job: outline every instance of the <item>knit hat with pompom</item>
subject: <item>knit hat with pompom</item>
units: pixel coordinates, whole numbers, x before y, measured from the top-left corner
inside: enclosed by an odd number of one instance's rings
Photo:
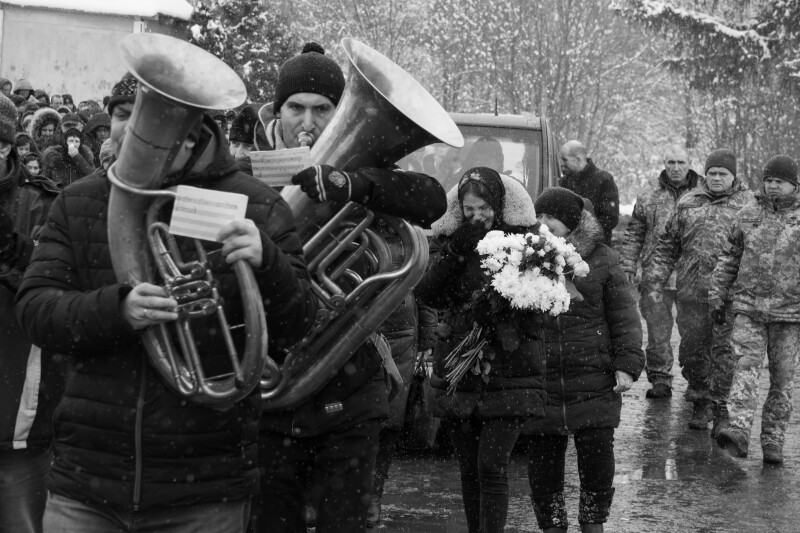
[[[338,64],[326,55],[323,47],[313,41],[305,44],[300,54],[284,62],[280,70],[273,103],[273,112],[277,114],[284,103],[291,95],[303,92],[319,94],[328,98],[334,105],[338,105],[345,86],[345,80],[342,70]]]

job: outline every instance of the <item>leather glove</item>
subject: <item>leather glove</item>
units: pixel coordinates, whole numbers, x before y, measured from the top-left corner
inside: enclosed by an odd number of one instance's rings
[[[457,255],[465,255],[475,250],[478,243],[486,234],[489,231],[481,224],[473,224],[467,223],[458,227],[451,236],[449,245],[452,252]]]
[[[713,299],[709,301],[710,314],[714,322],[719,325],[723,325],[726,324],[726,318],[725,307],[724,302],[718,299]]]
[[[316,165],[307,168],[298,173],[291,178],[292,184],[300,186],[302,191],[306,193],[311,199],[317,202],[330,201],[342,203],[352,200],[364,204],[368,199],[368,181],[356,173],[348,173],[340,171],[329,165]]]
[[[13,221],[6,211],[0,208],[0,251],[4,251],[8,249],[13,242],[14,234],[14,225]]]

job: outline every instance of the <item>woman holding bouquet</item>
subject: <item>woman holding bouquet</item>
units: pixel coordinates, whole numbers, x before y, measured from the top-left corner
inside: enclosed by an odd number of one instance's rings
[[[448,212],[432,226],[434,236],[433,253],[427,273],[414,292],[425,304],[443,311],[443,320],[439,328],[430,387],[426,392],[426,407],[432,416],[443,418],[450,435],[460,467],[463,499],[469,532],[496,533],[504,530],[508,504],[507,465],[522,424],[528,417],[542,417],[545,402],[542,345],[539,335],[540,313],[524,311],[508,312],[492,309],[486,300],[475,300],[488,281],[475,246],[491,230],[525,234],[538,228],[531,198],[520,183],[487,167],[477,167],[466,171],[456,187],[448,195]],[[471,350],[457,350],[470,341]]]
[[[533,429],[529,467],[529,479],[538,526],[548,533],[565,532],[568,524],[563,492],[565,454],[570,433],[574,436],[580,481],[579,521],[582,532],[601,532],[608,516],[614,490],[612,485],[615,469],[613,441],[615,429],[620,423],[621,393],[628,390],[641,373],[645,359],[641,348],[642,340],[641,320],[617,253],[604,244],[604,232],[594,216],[584,209],[584,199],[564,188],[549,188],[536,199],[535,207],[539,220],[554,234],[573,244],[590,269],[586,277],[573,279],[583,297],[582,301],[572,301],[569,310],[557,317],[545,316],[543,323],[543,335],[546,348],[547,404],[545,417],[526,426],[526,431]]]

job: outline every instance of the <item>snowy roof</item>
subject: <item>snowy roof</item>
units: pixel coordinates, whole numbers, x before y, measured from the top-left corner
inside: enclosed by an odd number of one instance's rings
[[[187,0],[0,0],[0,4],[8,4],[23,7],[33,7],[86,12],[89,13],[119,15],[126,16],[155,17],[159,14],[189,21],[193,9]]]

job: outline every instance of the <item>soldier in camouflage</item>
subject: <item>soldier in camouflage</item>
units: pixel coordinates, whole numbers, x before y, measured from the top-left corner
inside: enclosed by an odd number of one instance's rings
[[[688,191],[696,186],[699,176],[690,167],[690,159],[686,149],[675,146],[667,149],[664,154],[664,170],[660,173],[656,187],[637,198],[631,219],[626,230],[622,247],[620,251],[623,269],[627,275],[630,283],[634,284],[637,273],[637,264],[640,259],[644,276],[652,267],[654,250],[677,201]],[[648,380],[654,386],[646,392],[646,398],[667,398],[672,396],[672,368],[674,360],[670,341],[673,327],[673,307],[675,299],[675,275],[673,272],[664,290],[662,303],[656,303],[643,292],[638,305],[647,324],[648,338],[646,352],[646,371]]]
[[[764,185],[755,202],[740,211],[730,232],[727,246],[722,253],[713,274],[708,302],[716,321],[726,320],[722,312],[728,299],[732,301],[735,318],[732,339],[733,352],[738,359],[728,400],[730,427],[720,432],[717,442],[736,457],[746,457],[752,423],[757,406],[758,386],[765,351],[769,361],[770,387],[763,407],[761,441],[764,463],[783,463],[782,451],[785,432],[792,409],[792,385],[800,347],[800,202],[797,192],[797,164],[789,156],[775,156],[768,161],[763,171]]]
[[[721,149],[709,154],[705,166],[705,177],[697,187],[684,195],[678,202],[653,252],[652,267],[644,276],[642,292],[655,303],[663,302],[663,293],[673,269],[676,274],[676,319],[680,335],[679,360],[683,375],[688,383],[686,396],[695,406],[688,426],[693,429],[707,429],[709,420],[709,407],[714,418],[713,437],[727,425],[728,415],[726,405],[728,389],[735,362],[729,343],[732,318],[724,325],[716,325],[709,314],[708,294],[710,276],[737,212],[754,198],[736,176],[736,156],[729,150]]]

